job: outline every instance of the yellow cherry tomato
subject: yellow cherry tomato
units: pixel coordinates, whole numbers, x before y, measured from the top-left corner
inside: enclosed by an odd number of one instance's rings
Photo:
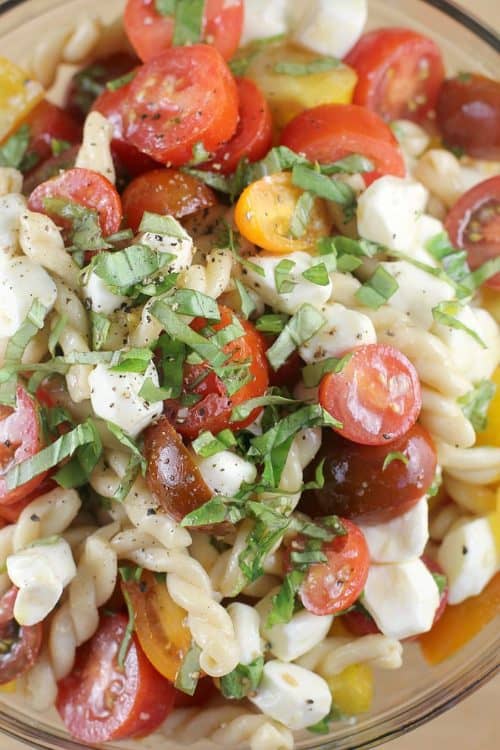
[[[327,681],[333,698],[334,705],[344,714],[348,716],[355,716],[369,711],[371,707],[374,689],[374,681],[372,669],[366,664],[352,664],[339,674],[327,677]]]
[[[487,415],[487,428],[477,434],[477,445],[488,446],[486,445],[500,447],[500,368],[497,368],[491,379],[496,386],[496,392],[490,404]]]
[[[234,219],[239,232],[249,241],[271,253],[286,254],[296,251],[315,252],[317,240],[328,235],[331,225],[324,201],[318,198],[313,198],[310,210],[298,203],[304,194],[303,190],[293,185],[291,174],[283,172],[267,176],[251,184],[242,194],[235,208]]]
[[[323,104],[334,103],[351,103],[358,76],[353,69],[341,63],[336,67],[328,67],[328,62],[324,63],[322,69],[320,60],[324,59],[318,54],[289,43],[276,43],[250,47],[242,52],[250,61],[244,75],[254,80],[262,90],[270,106],[275,127],[280,130],[292,119],[304,110]]]
[[[0,685],[0,693],[15,693],[17,688],[15,679],[14,681],[9,682],[2,685]]]
[[[30,111],[43,99],[44,93],[43,87],[37,82],[33,80],[20,68],[5,58],[0,57],[0,143],[22,122]]]

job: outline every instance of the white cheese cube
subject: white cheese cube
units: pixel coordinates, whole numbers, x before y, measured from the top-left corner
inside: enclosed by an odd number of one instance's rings
[[[438,551],[438,560],[448,579],[450,604],[457,604],[470,597],[480,593],[499,568],[495,541],[490,524],[486,518],[476,518],[471,520],[459,523],[446,534]]]
[[[288,31],[288,21],[287,14],[290,0],[252,0],[244,4],[244,23],[241,40],[241,46],[257,39],[284,34]]]
[[[89,376],[90,396],[92,407],[96,416],[115,423],[134,438],[156,418],[160,416],[163,410],[163,405],[161,401],[153,403],[147,402],[138,394],[146,379],[150,378],[155,385],[159,384],[157,369],[151,361],[144,374],[112,372],[107,365],[99,364],[92,371]]]
[[[18,248],[18,243],[20,219],[22,214],[26,209],[26,200],[23,195],[13,194],[8,194],[0,197],[0,260],[14,255]]]
[[[239,647],[240,653],[239,663],[246,665],[250,664],[263,654],[263,646],[260,635],[260,619],[259,614],[255,608],[239,602],[233,602],[227,607],[227,611],[232,621],[234,627],[236,639]]]
[[[362,598],[363,605],[369,612],[384,635],[399,640],[425,632],[431,629],[440,598],[437,584],[425,564],[419,558],[414,560],[395,564],[371,565]]]
[[[188,269],[192,263],[194,252],[193,240],[187,234],[183,239],[151,232],[143,232],[136,237],[136,242],[147,246],[159,253],[170,254],[175,256],[171,261],[162,268],[161,273],[167,273],[181,272]]]
[[[285,663],[278,660],[272,660],[265,664],[262,680],[256,693],[249,698],[253,704],[257,706],[262,713],[284,724],[294,731],[300,730],[317,723],[329,713],[331,707],[332,699],[327,682],[320,676],[295,664]]]
[[[83,289],[83,293],[86,300],[88,300],[90,309],[94,312],[106,315],[110,315],[120,309],[127,301],[126,297],[114,294],[109,289],[102,278],[95,273],[91,272]]]
[[[367,18],[367,0],[292,0],[289,5],[292,14],[293,34],[294,41],[322,55],[328,55],[340,58],[344,57],[355,44],[361,35],[365,26]]]
[[[361,345],[376,343],[376,333],[372,321],[364,314],[347,308],[340,304],[335,303],[326,305],[319,309],[325,319],[325,323],[315,335],[299,348],[299,353],[306,363],[316,362],[331,357],[338,357],[350,350]]]
[[[0,337],[11,337],[19,328],[25,319],[35,299],[50,310],[56,301],[57,291],[55,283],[43,268],[26,257],[15,257],[6,261],[2,268],[0,280]]]
[[[215,494],[232,497],[237,493],[243,483],[252,483],[256,480],[257,472],[255,465],[244,459],[231,451],[222,451],[214,455],[206,458],[194,455],[194,457],[204,481]]]
[[[421,556],[429,537],[428,522],[428,505],[426,497],[422,497],[415,506],[405,513],[387,522],[373,525],[367,525],[359,524],[367,542],[372,562],[377,563],[396,563],[408,561]]]

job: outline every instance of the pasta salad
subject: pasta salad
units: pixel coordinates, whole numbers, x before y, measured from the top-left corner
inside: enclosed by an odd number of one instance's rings
[[[402,668],[405,641],[417,641],[431,667],[454,653],[498,613],[500,538],[500,83],[471,72],[447,78],[437,43],[409,28],[366,30],[367,0],[305,3],[285,0],[127,0],[122,18],[108,26],[90,16],[40,42],[22,68],[0,57],[0,685],[42,713],[54,706],[71,735],[87,745],[151,736],[188,746],[200,740],[255,750],[292,750],[296,737],[322,735],[370,710],[376,682],[373,670]],[[62,62],[75,67],[59,106],[50,99]]]

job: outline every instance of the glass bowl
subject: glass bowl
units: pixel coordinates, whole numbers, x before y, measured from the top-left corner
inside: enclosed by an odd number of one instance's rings
[[[378,672],[376,676],[376,694],[372,711],[352,723],[339,724],[331,734],[320,738],[310,735],[298,738],[297,747],[306,750],[351,750],[371,747],[399,736],[442,713],[482,685],[499,670],[500,637],[497,618],[452,658],[435,667],[429,667],[424,661],[416,644],[406,645],[403,669],[393,672]],[[370,0],[370,26],[410,26],[433,37],[442,48],[449,71],[472,70],[494,76],[498,74],[498,56],[500,45],[497,35],[454,3],[446,0]],[[105,21],[110,21],[118,15],[124,4],[122,0],[0,0],[0,53],[20,63],[24,60],[47,29],[56,30],[86,14],[98,15]],[[43,750],[83,750],[86,746],[70,738],[63,730],[55,712],[38,715],[27,710],[16,696],[0,694],[0,732],[9,737],[24,742],[26,746]],[[176,743],[151,738],[146,740],[104,745],[109,750],[139,749],[144,750],[174,750]],[[204,748],[202,743],[196,745],[197,750]],[[6,746],[0,738],[0,746]]]

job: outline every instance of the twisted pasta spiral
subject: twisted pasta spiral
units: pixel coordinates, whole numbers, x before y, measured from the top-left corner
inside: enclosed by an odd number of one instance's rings
[[[402,666],[402,646],[400,642],[381,634],[375,634],[353,639],[345,638],[327,638],[308,653],[297,660],[298,664],[309,670],[316,671],[325,678],[338,674],[352,664],[361,663],[367,663],[372,666],[384,669],[396,669]]]
[[[23,182],[23,176],[21,172],[16,169],[8,167],[0,167],[0,197],[10,194],[19,194],[22,192]]]
[[[217,299],[229,288],[233,266],[233,257],[230,251],[225,249],[216,249],[206,255],[206,265],[194,264],[188,269],[182,273],[179,279],[179,287],[193,289],[213,298]]]

